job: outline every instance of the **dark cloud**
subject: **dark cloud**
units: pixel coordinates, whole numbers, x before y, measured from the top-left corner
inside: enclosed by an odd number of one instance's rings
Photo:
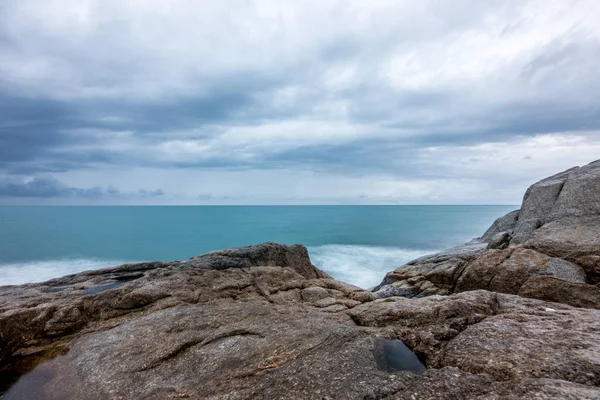
[[[137,193],[138,196],[149,197],[164,196],[165,194],[165,192],[161,189],[151,190],[140,189]]]
[[[73,126],[68,105],[60,102],[43,99],[31,99],[20,97],[13,97],[5,95],[0,95],[0,159],[3,163],[14,162],[31,161],[48,149],[64,143],[64,139],[60,136],[59,131]]]
[[[87,198],[110,197],[137,197],[135,196],[148,197],[162,196],[165,194],[162,189],[152,190],[141,189],[133,193],[124,193],[113,187],[108,187],[104,188],[98,186],[90,188],[79,188],[66,185],[54,178],[50,177],[36,177],[26,182],[10,181],[11,180],[0,181],[0,197],[35,198],[61,198],[76,197]]]

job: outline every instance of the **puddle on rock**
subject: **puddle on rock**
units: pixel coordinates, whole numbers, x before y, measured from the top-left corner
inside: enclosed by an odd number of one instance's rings
[[[71,288],[70,286],[54,286],[56,287],[52,287],[44,291],[47,293],[56,293],[64,291]]]
[[[34,400],[48,400],[55,398],[48,395],[45,389],[45,385],[52,381],[56,375],[54,365],[55,361],[61,358],[66,354],[66,350],[62,349],[58,349],[38,355],[14,358],[5,365],[0,368],[0,400],[7,400],[29,399]]]
[[[374,342],[373,355],[374,353],[375,360],[379,369],[390,372],[402,371],[419,372],[426,370],[425,365],[421,362],[416,354],[405,345],[402,341],[376,338]]]
[[[101,293],[105,291],[117,288],[122,286],[129,282],[130,282],[139,278],[139,275],[134,277],[120,278],[116,278],[115,277],[116,281],[111,283],[97,286],[91,287],[84,289],[84,295],[93,295]]]
[[[127,275],[110,277],[104,281],[112,281],[111,283],[85,288],[83,294],[86,295],[92,295],[96,294],[112,289],[120,287],[129,282],[137,279],[144,276],[142,274],[129,274]],[[77,286],[81,285],[81,283],[75,283],[68,285],[62,284],[64,285],[53,286],[49,288],[44,290],[44,292],[49,293],[56,293],[65,291],[70,290],[78,290]]]

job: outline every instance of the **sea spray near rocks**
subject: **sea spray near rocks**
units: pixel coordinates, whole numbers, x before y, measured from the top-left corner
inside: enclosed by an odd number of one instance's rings
[[[60,276],[91,270],[97,270],[127,263],[125,260],[108,260],[86,259],[55,259],[57,260],[36,261],[2,264],[0,264],[0,286],[7,285],[16,285],[28,283],[36,283],[45,281]]]
[[[408,249],[393,247],[350,245],[324,245],[308,247],[311,260],[317,267],[327,272],[335,278],[339,280],[353,284],[365,289],[375,286],[388,271],[399,264],[431,252],[426,250]]]

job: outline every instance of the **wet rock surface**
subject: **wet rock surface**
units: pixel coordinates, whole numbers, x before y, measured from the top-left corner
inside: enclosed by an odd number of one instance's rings
[[[522,210],[499,219],[483,237],[449,251],[421,258],[389,273],[373,293],[333,279],[312,265],[305,247],[271,243],[214,252],[185,261],[141,263],[72,275],[42,283],[0,288],[0,394],[2,400],[25,399],[507,399],[600,399],[600,301],[598,284],[600,261],[597,206],[571,190],[596,194],[597,163],[553,176],[527,193]]]

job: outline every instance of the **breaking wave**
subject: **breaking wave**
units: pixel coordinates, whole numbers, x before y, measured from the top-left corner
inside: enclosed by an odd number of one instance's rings
[[[427,254],[432,254],[436,251],[428,250],[406,249],[402,248],[355,245],[331,245],[312,246],[308,248],[312,263],[332,276],[337,279],[365,289],[378,285],[387,273],[401,266],[407,262]]]
[[[36,283],[63,276],[89,270],[93,270],[117,266],[132,261],[114,260],[76,259],[60,259],[58,260],[51,260],[0,264],[0,286],[7,285],[16,285],[28,283]]]

